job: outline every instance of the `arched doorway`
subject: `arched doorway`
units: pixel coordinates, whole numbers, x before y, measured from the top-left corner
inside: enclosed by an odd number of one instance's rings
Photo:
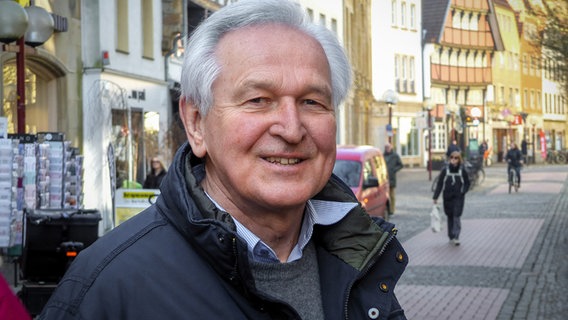
[[[64,69],[53,63],[45,60],[38,56],[26,56],[25,80],[26,106],[25,120],[26,128],[25,132],[34,134],[38,132],[52,131],[61,131],[59,119],[64,115],[62,109],[65,105],[63,96],[65,90],[62,79],[65,75]],[[8,118],[7,128],[9,133],[15,133],[17,128],[17,91],[16,86],[17,76],[15,58],[5,61],[2,65],[2,107],[0,110],[0,116]]]

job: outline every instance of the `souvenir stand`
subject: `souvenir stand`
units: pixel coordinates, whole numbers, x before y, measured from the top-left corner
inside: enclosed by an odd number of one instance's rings
[[[18,293],[32,317],[39,314],[74,257],[98,238],[98,226],[101,216],[97,210],[87,210],[82,207],[83,157],[66,141],[63,133],[53,132],[33,134],[9,134],[5,137],[0,138],[0,246],[6,255],[13,258],[15,266],[15,282],[20,289]]]

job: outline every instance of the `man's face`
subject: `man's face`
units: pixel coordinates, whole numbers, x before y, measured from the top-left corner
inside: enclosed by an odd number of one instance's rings
[[[322,189],[332,173],[336,149],[336,121],[331,94],[331,83],[329,67],[322,49],[315,40],[295,30],[281,26],[273,25],[247,28],[228,33],[221,40],[215,52],[221,71],[213,86],[214,106],[205,117],[199,117],[197,127],[201,132],[197,140],[188,133],[188,137],[197,156],[207,156],[205,190],[224,207],[232,204],[242,210],[277,211],[304,207],[306,201]]]

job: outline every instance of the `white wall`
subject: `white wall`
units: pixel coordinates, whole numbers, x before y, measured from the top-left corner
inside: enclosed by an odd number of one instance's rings
[[[413,56],[415,60],[414,68],[415,94],[399,94],[399,103],[405,102],[422,102],[422,63],[421,59],[422,55],[421,44],[421,0],[413,0],[397,1],[397,26],[391,24],[391,0],[372,0],[372,59],[373,81],[373,94],[377,100],[381,100],[384,92],[389,89],[394,89],[394,84],[395,80],[394,69],[395,54],[399,54]],[[401,2],[406,2],[407,6],[407,29],[400,27],[400,6]],[[410,5],[415,4],[415,29],[410,29]]]

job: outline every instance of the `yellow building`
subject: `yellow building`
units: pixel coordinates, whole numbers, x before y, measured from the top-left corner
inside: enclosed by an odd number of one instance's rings
[[[492,69],[493,77],[493,97],[488,99],[488,106],[491,115],[489,121],[492,128],[491,140],[488,144],[493,147],[493,152],[498,162],[502,161],[510,142],[520,143],[523,137],[523,124],[522,120],[523,110],[523,104],[521,96],[521,85],[520,68],[521,47],[516,13],[506,0],[495,0],[495,11],[501,36],[503,43],[503,51],[496,51],[494,56]]]
[[[345,127],[346,133],[346,143],[353,144],[373,144],[371,135],[372,129],[370,123],[371,112],[374,99],[372,92],[371,34],[371,1],[369,0],[344,0],[345,47],[352,64],[354,80],[353,90],[350,96],[345,103],[346,117]]]

